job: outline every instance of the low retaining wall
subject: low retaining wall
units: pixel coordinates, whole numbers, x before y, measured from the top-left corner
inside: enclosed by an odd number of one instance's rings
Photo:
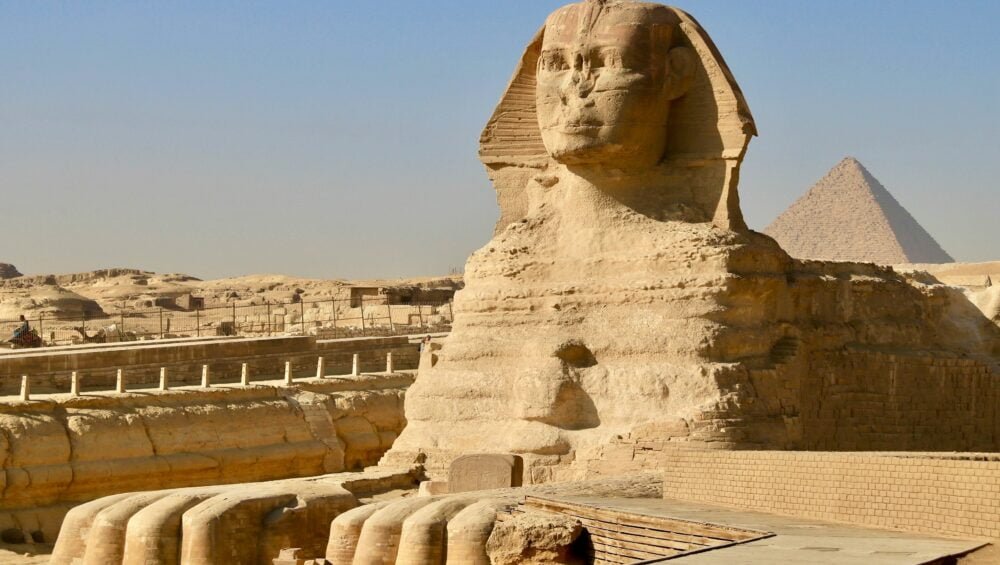
[[[960,454],[907,453],[737,451],[679,449],[665,449],[660,455],[660,465],[664,472],[664,497],[756,510],[806,518],[836,521],[910,531],[969,538],[1000,539],[1000,454]]]
[[[331,473],[374,465],[404,427],[403,396],[413,377],[408,374],[386,374],[308,380],[291,387],[258,386],[116,394],[89,394],[81,397],[55,396],[45,401],[18,402],[0,405],[0,533],[12,528],[37,541],[54,541],[65,513],[76,504],[115,493],[204,485],[252,482]]]
[[[214,383],[239,382],[242,363],[248,363],[252,378],[258,380],[277,378],[283,374],[285,362],[290,360],[295,377],[315,376],[317,357],[325,357],[326,374],[351,374],[353,355],[358,354],[362,371],[384,371],[386,364],[386,353],[393,353],[394,367],[401,370],[415,369],[419,360],[418,345],[410,343],[409,338],[402,336],[327,340],[317,340],[313,337],[288,337],[173,340],[127,343],[104,346],[85,346],[25,351],[21,354],[0,356],[0,395],[14,395],[19,391],[22,375],[30,376],[32,391],[40,393],[69,392],[71,372],[78,372],[83,391],[108,390],[114,387],[118,368],[123,369],[128,386],[140,388],[158,385],[160,368],[166,366],[171,384],[195,384],[200,382],[202,365],[209,365]]]

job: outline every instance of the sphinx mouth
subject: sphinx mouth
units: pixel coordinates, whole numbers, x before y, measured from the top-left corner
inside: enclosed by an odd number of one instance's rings
[[[588,119],[574,119],[572,120],[568,120],[557,123],[553,129],[568,132],[579,132],[596,131],[607,125],[598,120]]]

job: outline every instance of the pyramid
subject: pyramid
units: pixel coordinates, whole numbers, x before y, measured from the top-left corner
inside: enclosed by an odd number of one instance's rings
[[[804,195],[777,218],[764,232],[773,238],[791,255],[797,258],[837,261],[868,262],[887,265],[905,263],[947,263],[955,261],[882,185],[855,158],[847,157],[832,169]]]

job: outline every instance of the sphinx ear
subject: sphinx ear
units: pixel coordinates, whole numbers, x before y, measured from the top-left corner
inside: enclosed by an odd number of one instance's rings
[[[683,96],[690,88],[693,81],[697,59],[692,49],[688,47],[683,46],[673,48],[669,51],[667,62],[667,77],[665,89],[670,100]]]

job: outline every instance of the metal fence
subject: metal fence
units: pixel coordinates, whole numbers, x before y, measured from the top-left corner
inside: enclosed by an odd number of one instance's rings
[[[228,336],[315,335],[322,338],[331,338],[412,334],[426,330],[449,331],[453,317],[452,302],[429,304],[393,304],[384,296],[358,296],[349,298],[284,302],[233,303],[187,311],[177,308],[121,309],[117,312],[95,315],[33,314],[26,316],[30,328],[36,332],[45,346],[85,343],[107,343],[145,339],[161,339],[183,337]],[[0,320],[0,337],[9,348],[15,330],[24,323],[19,320]]]

